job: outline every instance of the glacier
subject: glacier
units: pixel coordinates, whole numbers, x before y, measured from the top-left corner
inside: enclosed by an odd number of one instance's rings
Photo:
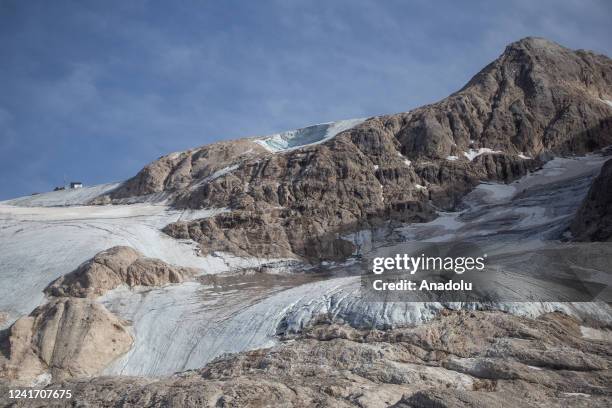
[[[309,271],[297,266],[289,273],[281,272],[273,276],[257,271],[257,267],[276,260],[234,257],[220,252],[207,257],[199,256],[197,246],[193,241],[172,239],[159,231],[170,222],[212,216],[228,209],[178,210],[160,204],[144,203],[128,205],[85,206],[94,191],[83,191],[80,198],[59,192],[0,203],[0,238],[4,244],[0,249],[0,267],[4,281],[0,291],[0,311],[9,312],[9,323],[45,301],[42,291],[52,280],[72,270],[99,251],[115,245],[129,245],[146,255],[179,265],[199,268],[203,272],[191,281],[154,288],[118,288],[97,299],[111,311],[130,323],[135,342],[132,349],[105,369],[106,374],[159,376],[202,366],[223,354],[271,346],[280,341],[277,334],[297,332],[323,316],[330,321],[350,324],[357,327],[385,328],[419,324],[435,318],[443,309],[494,309],[531,317],[557,310],[581,317],[612,323],[612,310],[607,303],[512,302],[489,304],[453,302],[375,302],[364,300],[352,260],[342,264],[330,264],[318,271]],[[439,212],[439,217],[428,223],[404,225],[389,231],[364,230],[343,236],[356,244],[355,257],[363,256],[380,247],[407,246],[421,242],[446,242],[466,240],[477,242],[490,254],[500,256],[556,246],[606,157],[589,155],[584,157],[556,158],[545,164],[543,168],[509,184],[483,183],[465,197],[457,212]],[[225,282],[212,284],[206,277],[213,273]],[[277,148],[292,148],[281,144]]]
[[[43,289],[53,280],[71,271],[101,251],[117,245],[128,245],[148,256],[173,264],[201,269],[203,273],[218,273],[238,268],[251,267],[275,260],[239,258],[227,254],[203,257],[198,255],[198,246],[190,240],[176,240],[161,232],[161,228],[172,222],[208,217],[226,211],[226,209],[176,210],[164,205],[144,204],[96,206],[54,206],[63,201],[56,192],[68,195],[68,191],[52,192],[53,200],[44,200],[52,207],[32,207],[32,201],[20,200],[9,201],[23,206],[8,205],[4,202],[0,203],[0,267],[4,285],[0,285],[0,310],[9,316],[2,326],[10,324],[17,318],[30,312],[44,301]]]

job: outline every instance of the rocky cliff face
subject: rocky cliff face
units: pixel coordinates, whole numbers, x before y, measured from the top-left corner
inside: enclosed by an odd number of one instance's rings
[[[125,323],[111,313],[102,305],[88,299],[60,298],[55,299],[36,309],[28,316],[20,318],[0,338],[2,353],[0,357],[0,373],[3,378],[12,380],[17,384],[34,384],[39,383],[43,385],[51,379],[60,380],[70,377],[78,377],[94,375],[119,356],[128,351],[132,344],[132,338]]]
[[[543,153],[584,153],[612,144],[612,62],[609,58],[584,51],[573,51],[540,38],[527,38],[508,46],[501,56],[482,70],[459,91],[440,102],[404,113],[371,118],[321,143],[274,152],[268,151],[253,139],[225,142],[162,158],[146,167],[137,175],[99,202],[123,200],[154,193],[163,194],[181,208],[228,207],[233,211],[208,220],[170,225],[165,231],[176,238],[191,238],[200,242],[204,253],[216,250],[227,250],[239,254],[302,257],[312,260],[341,258],[351,251],[350,244],[340,240],[337,233],[358,228],[366,228],[382,221],[417,222],[432,219],[435,208],[452,208],[462,196],[482,180],[510,181],[538,166]]]
[[[173,153],[162,157],[146,166],[133,178],[129,180],[111,194],[111,199],[118,199],[149,195],[157,193],[172,192],[214,179],[222,174],[214,173],[231,166],[240,160],[257,157],[267,151],[262,146],[247,139],[228,142],[221,142],[182,152]]]
[[[603,166],[600,174],[593,182],[588,194],[571,225],[571,231],[575,239],[581,241],[612,241],[612,160],[608,160]]]
[[[532,406],[545,407],[576,406],[607,407],[612,401],[609,385],[611,379],[609,343],[583,337],[578,322],[557,312],[532,320],[498,312],[475,312],[450,312],[431,323],[416,327],[386,331],[361,331],[345,326],[323,324],[312,327],[296,338],[270,349],[249,351],[220,358],[201,369],[178,374],[170,378],[156,380],[132,377],[98,378],[54,384],[58,388],[73,390],[74,401],[49,401],[54,406],[114,406],[118,404],[125,407],[160,406],[205,407],[270,406],[301,407],[457,407],[470,406],[503,407]],[[22,406],[35,403],[26,399]]]
[[[611,112],[610,107],[612,76],[612,62],[608,57],[584,51],[572,51],[542,38],[526,38],[508,46],[502,55],[476,75],[458,92],[438,103],[417,109],[406,114],[389,116],[390,121],[407,154],[441,158],[451,154],[459,154],[473,143],[475,148],[486,147],[511,153],[535,156],[545,151],[561,153],[581,153],[611,144]]]

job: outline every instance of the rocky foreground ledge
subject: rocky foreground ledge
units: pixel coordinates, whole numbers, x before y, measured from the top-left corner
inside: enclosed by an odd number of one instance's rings
[[[527,319],[500,312],[448,311],[430,323],[416,327],[383,331],[361,331],[345,326],[320,323],[295,338],[286,338],[279,346],[221,357],[201,369],[177,374],[169,378],[105,377],[59,382],[47,388],[72,389],[73,400],[5,400],[6,406],[23,407],[53,406],[106,407],[158,407],[162,406],[203,407],[460,407],[468,406],[487,407],[609,407],[612,403],[612,354],[609,332],[606,328],[583,328],[577,320],[560,313],[551,313],[536,319]],[[0,394],[7,395],[8,384],[0,385]]]

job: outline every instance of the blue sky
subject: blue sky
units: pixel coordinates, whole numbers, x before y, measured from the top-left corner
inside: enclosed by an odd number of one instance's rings
[[[265,134],[332,120],[404,111],[440,99],[461,87],[470,77],[502,52],[506,44],[529,35],[542,36],[572,48],[586,48],[612,56],[612,8],[609,1],[376,1],[372,0],[326,1],[68,1],[0,0],[0,199],[49,190],[66,178],[92,184],[127,179],[147,163],[164,154],[224,139]]]

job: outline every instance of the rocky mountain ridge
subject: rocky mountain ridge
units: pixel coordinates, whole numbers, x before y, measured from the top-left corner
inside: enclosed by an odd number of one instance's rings
[[[175,207],[158,206],[180,214],[157,221],[124,210],[136,206],[86,207],[86,211],[112,210],[119,229],[129,218],[154,225],[149,229],[130,229],[107,241],[100,232],[117,226],[92,221],[93,215],[63,218],[51,211],[40,213],[41,229],[33,229],[30,211],[15,222],[14,207],[9,207],[4,237],[14,237],[30,228],[26,250],[30,251],[33,236],[41,237],[36,246],[51,253],[43,261],[54,259],[60,249],[47,249],[50,240],[66,240],[68,246],[91,239],[111,245],[159,246],[150,256],[174,252],[168,262],[181,262],[189,255],[207,263],[183,263],[181,268],[146,256],[130,247],[118,246],[101,252],[63,276],[44,279],[46,302],[0,333],[0,395],[14,385],[72,389],[74,401],[44,401],[56,406],[381,406],[610,406],[610,312],[608,303],[527,302],[516,305],[491,303],[480,310],[455,310],[449,303],[393,302],[370,303],[359,298],[360,284],[347,265],[335,262],[327,275],[309,279],[290,273],[255,269],[231,270],[221,277],[216,265],[235,259],[298,258],[310,261],[341,260],[354,253],[356,245],[391,244],[391,237],[367,230],[350,238],[343,234],[357,230],[432,220],[440,209],[453,209],[465,194],[480,184],[462,203],[464,211],[442,214],[435,224],[403,225],[396,238],[405,242],[481,239],[493,247],[514,249],[558,240],[603,161],[599,155],[549,160],[552,155],[592,152],[611,143],[611,59],[582,51],[571,51],[543,39],[528,38],[513,44],[458,92],[439,102],[405,113],[317,126],[270,137],[223,142],[165,156],[145,167],[137,176],[92,201],[98,204],[163,200]],[[609,197],[610,162],[596,180],[572,227],[575,238],[606,240]],[[510,254],[535,269],[556,255],[549,246],[538,246],[537,262],[516,251]],[[509,182],[541,166],[540,172],[510,185],[480,183],[487,180]],[[198,272],[186,265],[197,265],[212,275],[178,286]],[[125,371],[159,366],[164,361],[179,362],[165,371]],[[588,278],[599,275],[590,262],[578,265]],[[191,240],[198,242],[203,256],[218,251],[232,253],[197,258]],[[40,265],[26,260],[24,271],[40,275]],[[89,221],[90,235],[71,235],[71,227],[85,228]],[[52,223],[68,230],[41,235]],[[40,406],[40,401],[20,400],[12,406]],[[476,304],[455,302],[458,309],[481,309]],[[575,261],[571,246],[563,245],[568,260]],[[12,246],[2,259],[16,257]],[[217,209],[216,211],[181,211],[176,209]],[[177,247],[158,243],[164,239]]]
[[[274,152],[265,149],[255,138],[218,143],[160,158],[108,195],[97,199],[98,203],[119,202],[160,194],[179,208],[228,208],[232,210],[211,219],[171,224],[164,231],[176,238],[189,238],[201,243],[203,253],[221,250],[243,255],[305,258],[312,261],[343,258],[352,252],[351,245],[340,238],[340,233],[391,221],[418,222],[432,219],[436,209],[452,209],[462,196],[483,180],[510,181],[536,168],[552,154],[573,154],[594,151],[612,143],[612,62],[608,57],[585,51],[573,51],[541,38],[526,38],[509,45],[501,56],[472,78],[462,89],[439,102],[409,112],[371,118],[320,143]]]

